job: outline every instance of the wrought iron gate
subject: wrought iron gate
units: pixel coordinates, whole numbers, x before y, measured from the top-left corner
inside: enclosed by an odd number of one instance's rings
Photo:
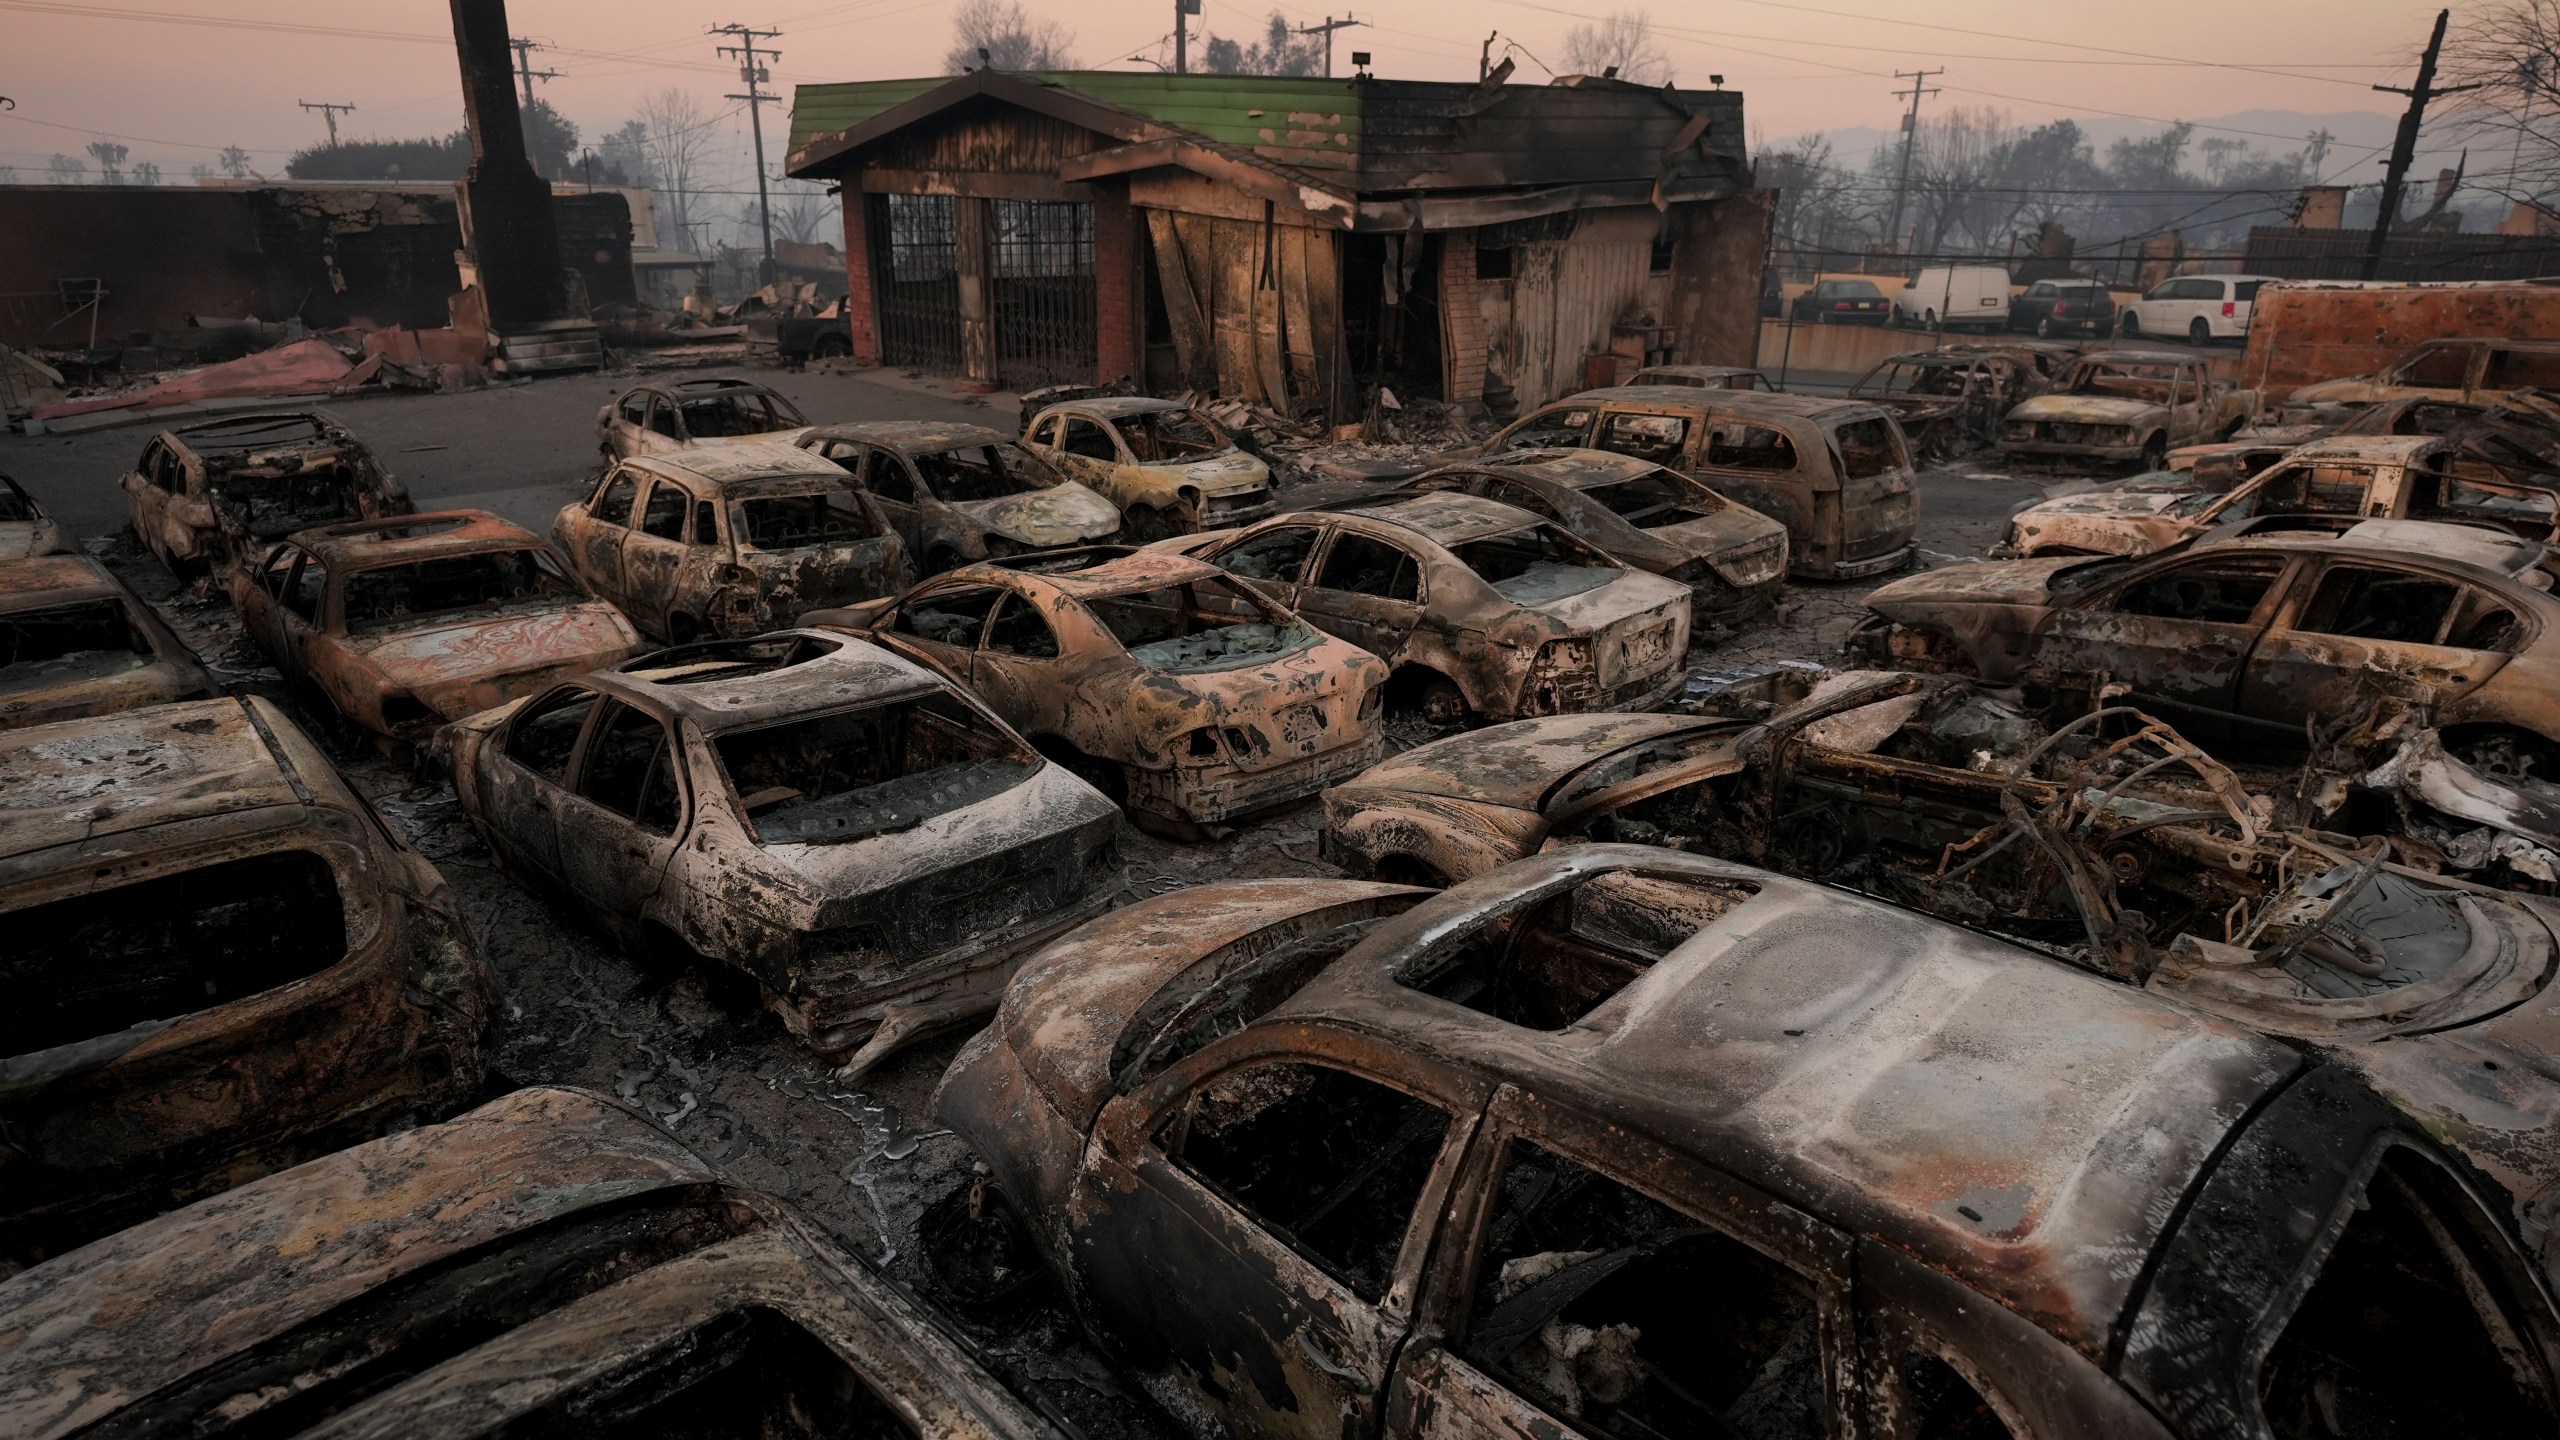
[[[1017,391],[1055,383],[1095,380],[1098,362],[1094,211],[1089,202],[992,201],[990,288],[997,353],[1004,383]]]
[[[869,230],[883,361],[891,365],[910,366],[942,374],[958,374],[963,369],[958,277],[957,198],[952,196],[891,194],[878,197]]]

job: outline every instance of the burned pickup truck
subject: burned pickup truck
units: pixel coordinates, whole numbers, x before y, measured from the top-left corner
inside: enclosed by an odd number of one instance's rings
[[[46,1255],[162,1208],[408,1123],[438,1118],[467,1102],[483,1079],[481,1047],[496,988],[434,866],[393,836],[291,722],[264,700],[224,698],[0,733],[0,974],[7,996],[0,1033],[0,1257]]]
[[[2162,469],[2170,448],[2229,436],[2257,410],[2258,394],[2214,377],[2205,359],[2169,352],[2110,350],[2083,356],[2048,392],[2015,405],[2001,422],[1997,447],[2000,454],[2020,460],[2138,465],[2145,472]]]
[[[1058,1440],[1060,1432],[1016,1399],[934,1318],[784,1204],[732,1183],[646,1120],[592,1094],[549,1088],[521,1090],[451,1121],[373,1141],[137,1227],[0,1282],[0,1431],[23,1440],[224,1434],[360,1437],[577,1435],[612,1440],[673,1436],[863,1437],[867,1440]]]
[[[448,727],[441,737],[465,813],[513,875],[564,894],[618,941],[664,963],[696,967],[721,991],[743,982],[805,1044],[856,1073],[909,1038],[986,1013],[1022,953],[1110,902],[1119,811],[1065,767],[1049,762],[962,689],[912,662],[843,635],[807,630],[664,650]]]
[[[187,577],[263,556],[268,545],[297,530],[340,521],[408,514],[414,509],[406,488],[353,432],[327,415],[315,412],[278,412],[229,416],[163,431],[147,443],[135,467],[120,478],[135,534],[172,572]]]
[[[2341,1059],[2307,1052],[1998,940],[1767,871],[1658,848],[1589,844],[1519,862],[1437,895],[1357,881],[1226,882],[1139,901],[1037,955],[945,1076],[934,1111],[978,1152],[1077,1316],[1194,1434],[1249,1437],[1819,1435],[2314,1436],[2342,1408],[2369,1434],[2547,1435],[2559,1420],[2560,1316],[2508,1196]]]

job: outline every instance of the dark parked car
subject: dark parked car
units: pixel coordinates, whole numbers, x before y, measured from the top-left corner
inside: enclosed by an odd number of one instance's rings
[[[1794,323],[1875,325],[1884,326],[1892,315],[1892,303],[1872,281],[1861,279],[1823,279],[1793,300],[1789,316]]]
[[[2014,332],[2030,332],[2043,337],[2077,334],[2101,337],[2111,332],[2117,308],[2111,294],[2102,283],[2092,280],[2046,280],[2035,282],[2011,301],[2008,328]]]

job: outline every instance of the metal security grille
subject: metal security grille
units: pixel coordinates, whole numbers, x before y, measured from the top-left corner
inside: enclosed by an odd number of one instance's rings
[[[961,374],[962,354],[957,255],[957,197],[892,194],[875,197],[870,231],[883,360],[890,365],[909,366],[941,374]]]
[[[997,348],[1003,381],[1016,390],[1056,383],[1095,380],[1098,362],[1094,213],[1090,202],[992,201],[991,295]]]

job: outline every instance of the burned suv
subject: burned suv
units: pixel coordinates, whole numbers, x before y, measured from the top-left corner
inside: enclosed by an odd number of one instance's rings
[[[1036,956],[944,1077],[934,1112],[976,1150],[1081,1321],[1195,1434],[1273,1437],[1323,1433],[1571,1435],[2266,1437],[2334,1434],[2323,1415],[2354,1413],[2363,1433],[2541,1437],[2559,1424],[2560,1314],[2493,1186],[2342,1064],[1943,922],[1752,868],[1643,846],[1591,845],[1522,861],[1437,895],[1351,881],[1225,882],[1137,902]]]
[[[162,431],[147,443],[135,467],[120,479],[136,535],[174,573],[191,576],[262,556],[267,545],[295,531],[326,523],[411,513],[413,507],[406,488],[353,432],[323,413],[277,412],[236,415]]]
[[[159,1209],[466,1103],[482,1080],[481,1042],[496,989],[434,867],[393,835],[285,716],[261,699],[218,699],[0,733],[0,969],[8,1000],[0,1027],[0,1256],[48,1254]]]

